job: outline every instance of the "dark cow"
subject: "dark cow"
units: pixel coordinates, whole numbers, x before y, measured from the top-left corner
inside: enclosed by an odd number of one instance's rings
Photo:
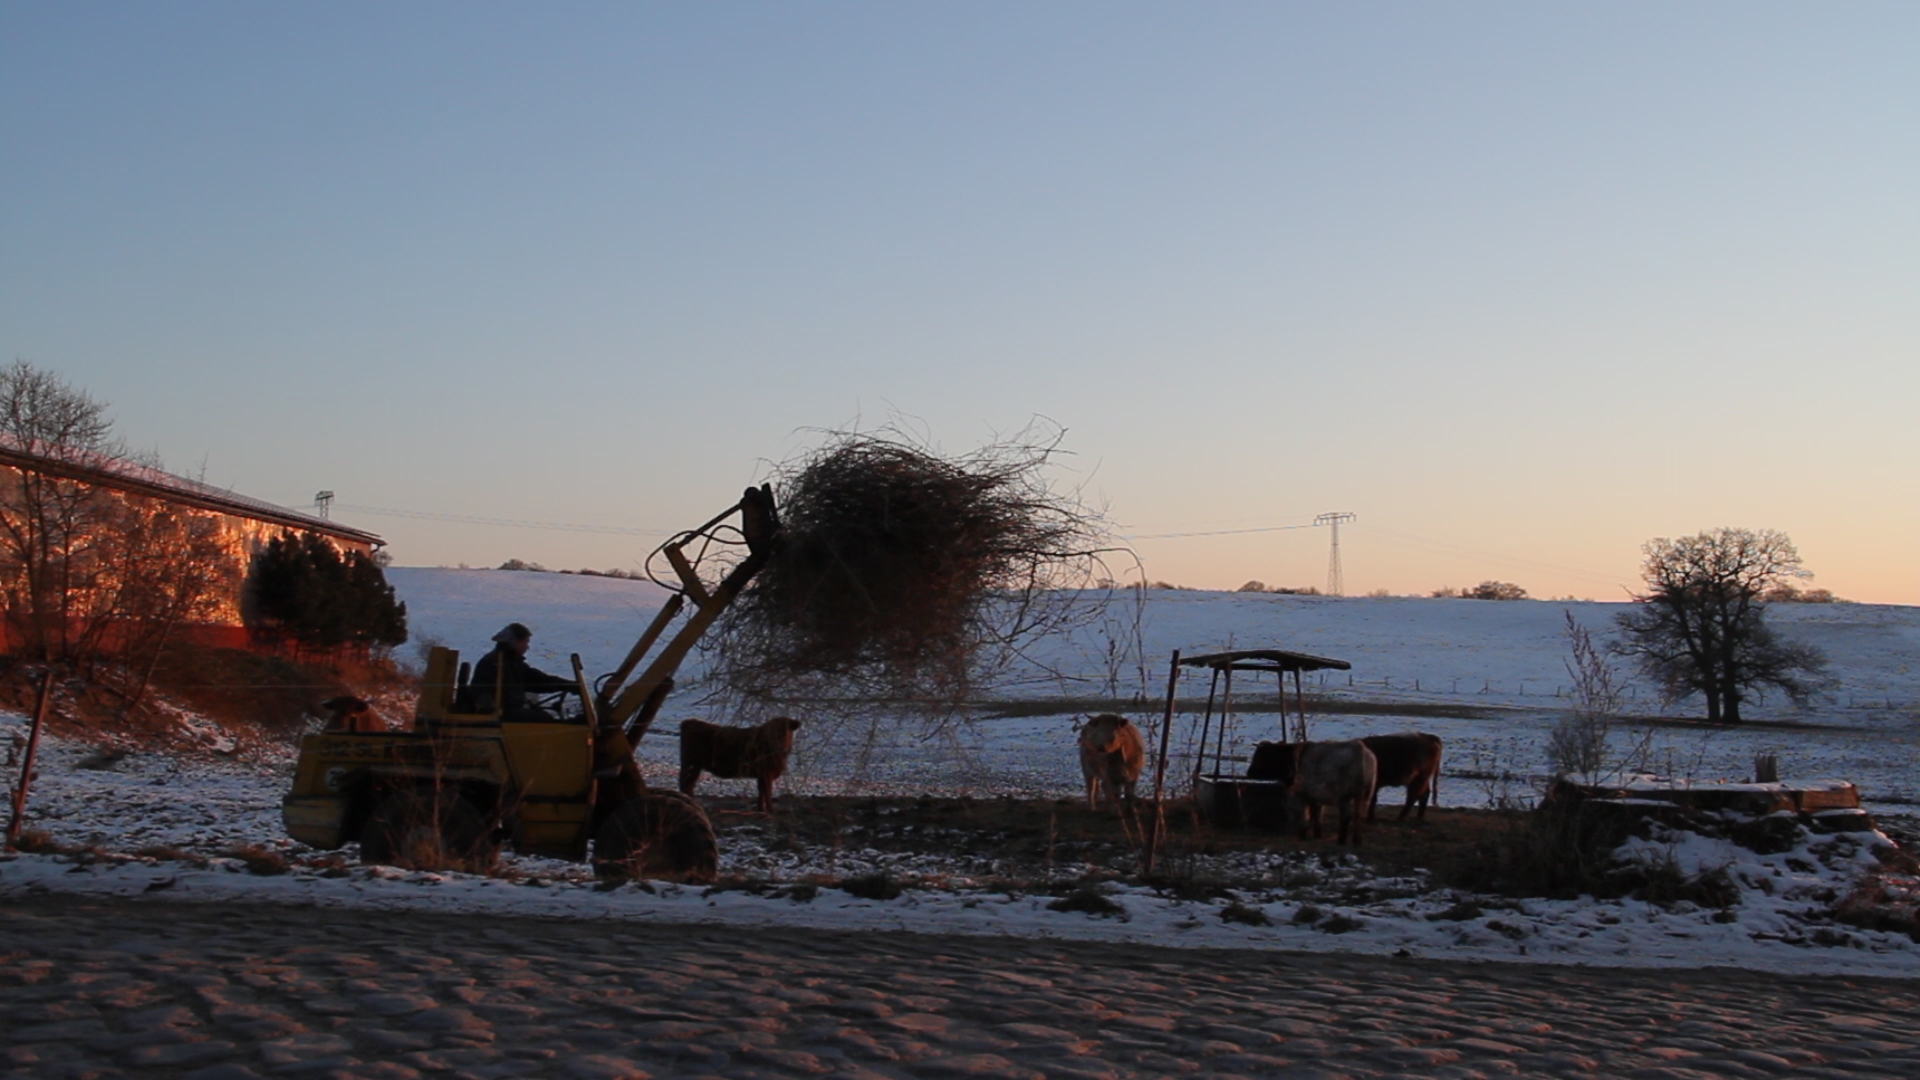
[[[1423,822],[1429,799],[1437,803],[1437,782],[1441,764],[1443,744],[1439,737],[1428,733],[1409,733],[1367,736],[1362,740],[1377,758],[1378,771],[1375,792],[1370,802],[1367,819],[1370,824],[1377,820],[1378,788],[1403,785],[1408,792],[1398,820],[1405,821],[1417,802],[1419,811],[1418,819]]]
[[[1246,774],[1246,779],[1276,781],[1290,785],[1294,775],[1296,743],[1263,741],[1257,743]]]
[[[1290,819],[1297,824],[1302,838],[1322,838],[1321,818],[1323,806],[1334,805],[1339,815],[1339,843],[1347,844],[1350,827],[1353,845],[1361,844],[1363,809],[1372,797],[1377,775],[1377,764],[1373,754],[1359,739],[1350,741],[1296,744],[1295,769],[1288,805]]]
[[[758,809],[771,814],[773,783],[785,772],[799,722],[790,718],[777,717],[751,728],[722,727],[698,720],[685,720],[680,727],[680,790],[689,796],[693,793],[703,772],[725,779],[753,778],[758,783]]]
[[[321,703],[321,707],[330,711],[325,728],[326,733],[375,733],[387,730],[387,723],[372,708],[369,702],[353,696],[340,695]]]

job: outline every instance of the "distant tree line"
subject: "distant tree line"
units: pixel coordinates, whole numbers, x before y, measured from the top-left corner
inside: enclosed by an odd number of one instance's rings
[[[574,570],[565,569],[554,571],[537,562],[531,562],[511,557],[498,566],[497,570],[508,571],[548,573],[553,572],[570,575],[605,577],[621,579],[645,580],[645,575],[639,572],[616,568],[605,570],[597,570],[585,568]]]
[[[1300,595],[1317,596],[1321,594],[1317,587],[1309,586],[1303,587],[1269,586],[1265,583],[1256,579],[1245,583],[1235,591],[1243,593],[1261,593],[1285,595]]]
[[[1474,587],[1457,589],[1450,587],[1443,587],[1432,592],[1431,596],[1435,598],[1454,598],[1499,601],[1514,601],[1530,599],[1526,589],[1516,584],[1492,580],[1486,580]]]

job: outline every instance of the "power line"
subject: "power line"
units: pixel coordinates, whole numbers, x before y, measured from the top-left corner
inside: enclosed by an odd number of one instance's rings
[[[1616,585],[1621,583],[1617,576],[1587,569],[1512,556],[1418,536],[1375,529],[1368,533],[1391,542],[1447,554],[1458,555],[1502,563],[1542,572],[1572,575],[1598,583]]]
[[[657,537],[673,536],[674,530],[652,529],[532,519],[503,518],[332,502],[333,508],[358,514],[473,525],[594,534]],[[1543,572],[1572,575],[1602,584],[1620,584],[1615,576],[1587,569],[1516,557],[1389,530],[1370,528],[1368,534],[1392,542],[1445,553],[1487,560]],[[1336,523],[1317,519],[1312,523],[1210,530],[1199,530],[1144,534],[1121,534],[1120,538],[1127,541],[1215,537],[1306,530],[1333,524],[1335,535],[1330,555],[1329,592],[1335,588],[1335,576],[1340,574]]]
[[[559,531],[642,536],[673,536],[672,530],[650,529],[524,519],[497,518],[416,510],[376,507],[335,502],[334,506],[343,511],[380,516],[449,522],[453,523]]]
[[[1262,533],[1314,528],[1314,524],[1293,525],[1217,530],[1134,535],[1124,535],[1120,538],[1130,541],[1175,538],[1200,537]]]
[[[1368,527],[1366,534],[1389,542],[1452,555],[1469,557],[1540,572],[1574,576],[1597,584],[1620,585],[1620,579],[1615,575],[1583,568],[1524,558],[1410,534]],[[1316,519],[1314,523],[1249,528],[1129,535],[1122,536],[1128,541],[1223,536],[1307,529],[1333,525],[1337,535],[1337,527],[1333,522]],[[1335,578],[1341,574],[1337,536],[1332,541],[1329,571],[1329,592],[1336,587]]]

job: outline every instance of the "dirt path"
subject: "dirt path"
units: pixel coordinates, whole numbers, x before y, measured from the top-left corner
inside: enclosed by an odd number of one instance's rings
[[[1193,1076],[1338,1077],[1909,1077],[1920,1075],[1920,981],[1794,979],[1723,970],[1672,972],[1482,965],[1367,958],[1195,951],[989,938],[725,929],[41,898],[0,906],[0,1075],[44,1079],[127,1076],[235,1080],[257,1077],[553,1077],[583,1080],[649,1077],[1054,1078]]]

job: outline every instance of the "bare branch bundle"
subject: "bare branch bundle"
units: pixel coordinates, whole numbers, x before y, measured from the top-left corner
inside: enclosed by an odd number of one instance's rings
[[[963,700],[978,676],[1010,660],[1023,643],[1085,615],[1088,599],[1077,592],[1104,576],[1100,560],[1108,538],[1104,518],[1072,492],[1054,491],[1044,472],[1059,449],[1059,432],[1027,433],[956,458],[944,457],[895,430],[879,433],[831,432],[826,445],[775,471],[785,536],[775,554],[731,610],[718,636],[716,676],[728,690],[752,697],[824,696],[902,700],[949,706]]]

